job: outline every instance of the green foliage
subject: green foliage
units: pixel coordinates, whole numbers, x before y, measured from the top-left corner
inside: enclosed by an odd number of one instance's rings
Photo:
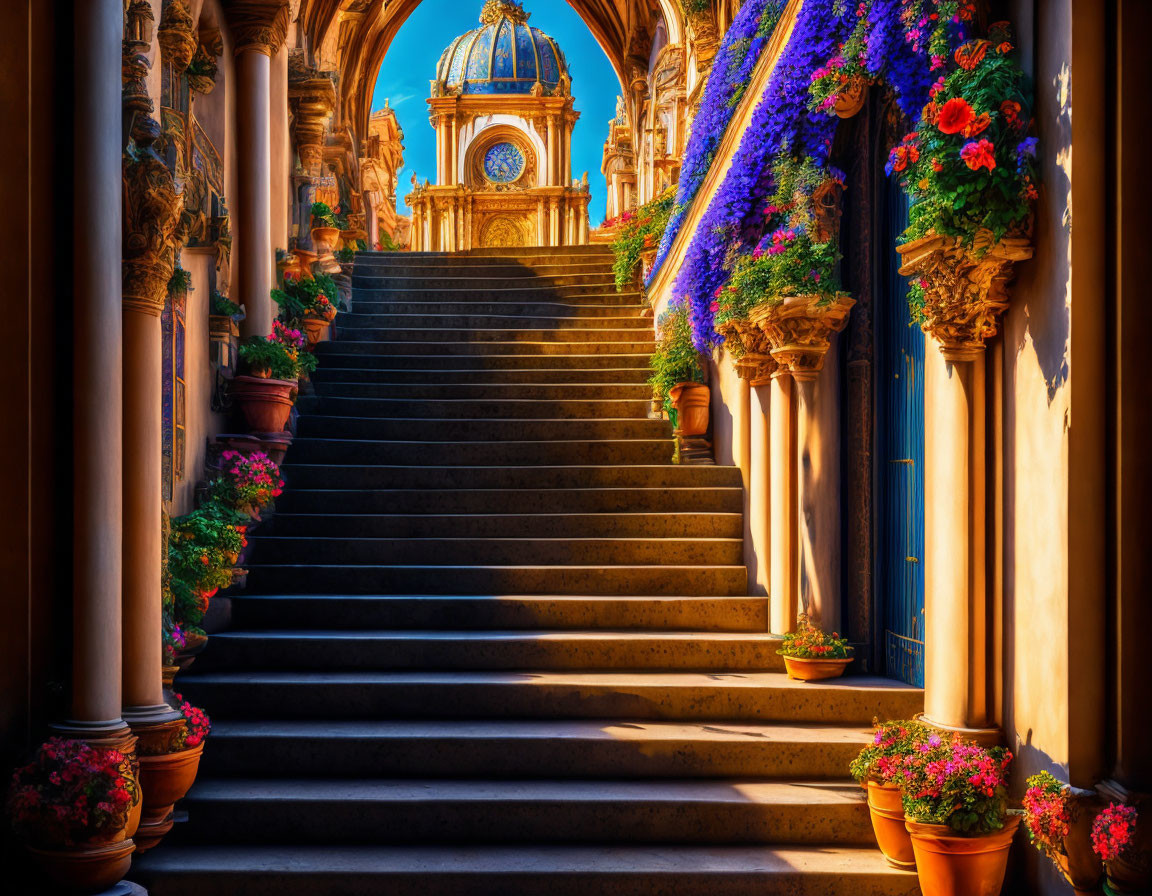
[[[898,173],[912,200],[909,227],[902,236],[905,243],[933,233],[959,237],[964,245],[971,245],[980,231],[991,231],[994,240],[1024,234],[1029,228],[1032,205],[1036,197],[1035,139],[1027,136],[1031,120],[1027,78],[1010,54],[1011,45],[1005,40],[995,46],[986,40],[966,42],[955,53],[958,67],[938,83],[915,131],[905,137],[889,158],[889,170]]]
[[[622,225],[617,238],[611,246],[615,256],[614,271],[617,290],[622,291],[633,279],[640,262],[641,255],[646,249],[654,250],[658,247],[671,215],[675,201],[675,188],[670,188],[637,210],[634,214],[621,216]]]
[[[337,226],[335,216],[332,209],[326,203],[316,202],[311,207],[312,222],[313,226],[322,226],[333,227]]]
[[[167,286],[168,295],[177,295],[191,291],[191,276],[189,272],[177,264],[174,269]]]
[[[250,371],[269,370],[271,378],[285,380],[293,380],[310,374],[316,369],[317,361],[314,355],[302,350],[301,346],[288,345],[278,339],[270,337],[252,337],[240,345],[239,351],[240,357]],[[297,333],[297,330],[288,330],[289,333]]]
[[[243,530],[249,520],[212,502],[187,515],[172,520],[168,549],[168,571],[172,618],[181,625],[198,626],[202,620],[212,593],[231,584],[233,563],[247,541]]]
[[[236,317],[243,314],[243,310],[240,305],[233,302],[227,297],[217,290],[213,290],[210,297],[210,314],[218,316]]]
[[[338,310],[345,310],[343,304],[339,298],[339,291],[333,278],[326,274],[317,274],[311,279],[285,277],[283,289],[276,288],[271,291],[271,297],[280,306],[279,319],[290,326],[298,327],[308,313],[321,313],[322,299]]]
[[[356,250],[346,247],[337,250],[334,254],[336,261],[342,264],[350,263],[354,261],[356,253]]]
[[[703,383],[704,377],[700,356],[692,343],[692,337],[686,304],[671,307],[659,320],[656,346],[649,363],[653,372],[649,380],[655,398],[663,400],[665,409],[676,424],[675,413],[669,397],[671,389],[679,383],[688,382]]]
[[[847,639],[842,638],[835,632],[828,634],[813,624],[806,615],[800,614],[797,629],[784,635],[782,647],[777,651],[778,655],[795,658],[808,659],[846,659],[852,655],[853,649],[848,643]]]
[[[932,730],[922,723],[914,720],[889,721],[882,724],[874,720],[875,733],[872,741],[850,762],[849,771],[853,778],[862,784],[869,780],[883,784],[895,784],[902,778],[903,760],[930,737]]]
[[[820,215],[822,211],[821,201],[842,189],[842,175],[819,168],[811,159],[781,158],[773,168],[776,189],[767,205],[765,234],[751,253],[738,256],[730,283],[716,291],[712,307],[716,324],[745,319],[756,306],[778,304],[788,296],[819,295],[824,303],[832,301],[841,291],[838,273],[841,256],[837,232],[822,233]],[[836,230],[826,222],[824,229]]]
[[[392,252],[402,251],[402,247],[394,240],[390,234],[386,232],[381,234],[377,247],[383,251]]]

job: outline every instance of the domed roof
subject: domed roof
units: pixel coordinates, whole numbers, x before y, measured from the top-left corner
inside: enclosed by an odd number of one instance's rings
[[[480,15],[481,26],[457,38],[444,52],[437,67],[437,79],[449,93],[480,94],[536,94],[551,95],[566,92],[569,78],[566,62],[556,42],[540,30],[526,25],[529,15],[516,0],[486,0]]]

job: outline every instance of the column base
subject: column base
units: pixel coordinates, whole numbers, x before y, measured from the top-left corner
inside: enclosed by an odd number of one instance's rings
[[[976,743],[984,747],[1003,746],[1003,731],[998,727],[982,728],[960,727],[945,725],[934,721],[922,713],[915,717],[917,721],[942,732],[958,734],[963,738]]]
[[[142,755],[156,755],[170,752],[175,739],[184,725],[183,715],[177,710],[164,703],[152,706],[126,707],[123,712],[124,717],[137,739],[137,751]]]
[[[65,720],[51,725],[50,729],[54,735],[82,741],[95,748],[102,749],[116,749],[126,753],[132,753],[135,747],[136,739],[131,729],[123,719],[111,719],[113,720],[93,721]]]

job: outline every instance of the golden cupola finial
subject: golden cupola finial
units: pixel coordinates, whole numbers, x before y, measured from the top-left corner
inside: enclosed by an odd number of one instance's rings
[[[497,24],[502,18],[506,18],[515,24],[525,24],[531,16],[523,8],[521,3],[516,0],[487,0],[482,9],[480,16],[480,22],[484,24]]]

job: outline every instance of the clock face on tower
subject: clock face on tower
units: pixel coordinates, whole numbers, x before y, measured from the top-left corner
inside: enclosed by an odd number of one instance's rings
[[[505,184],[514,182],[521,176],[525,167],[525,158],[523,152],[514,144],[507,142],[502,142],[492,146],[485,154],[483,168],[485,176],[492,182],[498,184]]]

